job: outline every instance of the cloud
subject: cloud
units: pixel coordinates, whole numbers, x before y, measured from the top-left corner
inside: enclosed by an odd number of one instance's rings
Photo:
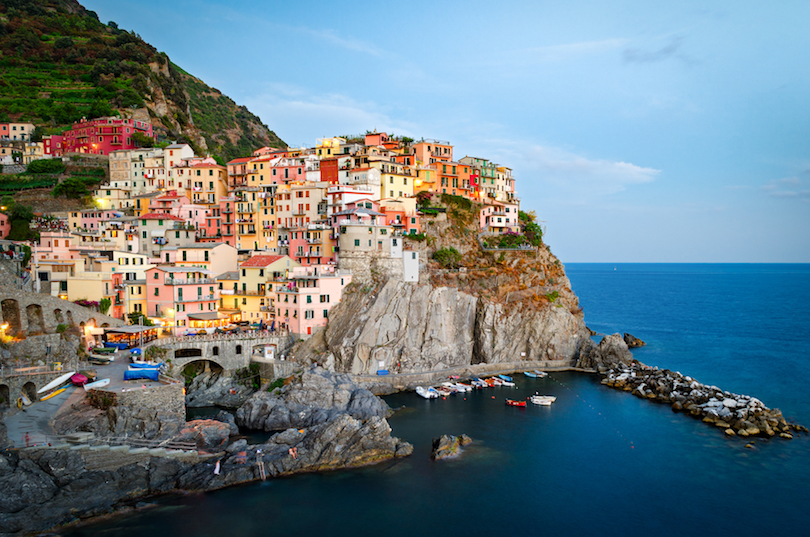
[[[805,182],[800,178],[793,176],[774,180],[762,186],[761,190],[771,197],[785,199],[795,199],[803,201],[810,201],[810,190],[805,186]]]
[[[373,129],[407,135],[412,135],[419,130],[416,126],[402,121],[392,119],[386,110],[374,102],[357,100],[341,94],[312,94],[303,88],[285,84],[269,84],[262,93],[245,99],[245,104],[268,125],[284,126],[283,130],[276,130],[277,134],[293,147],[314,145],[316,139],[320,137],[363,133],[369,129]]]
[[[295,30],[325,41],[351,51],[360,52],[374,56],[380,57],[384,54],[383,50],[367,42],[351,37],[343,37],[339,35],[333,30],[329,29],[323,30],[304,27],[297,27]]]
[[[580,191],[586,190],[598,194],[611,194],[625,190],[628,186],[653,182],[661,171],[657,169],[639,166],[628,162],[589,158],[556,148],[535,145],[528,148],[526,155],[528,163],[536,172],[541,180],[565,184],[576,188]]]
[[[623,59],[626,63],[654,63],[663,61],[672,58],[676,58],[688,63],[696,63],[695,60],[680,51],[684,38],[681,36],[671,36],[666,44],[656,50],[651,51],[638,48],[625,48],[622,53]]]

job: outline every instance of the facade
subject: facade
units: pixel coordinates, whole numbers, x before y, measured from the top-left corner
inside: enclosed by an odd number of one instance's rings
[[[73,124],[70,130],[63,132],[63,153],[85,153],[101,155],[108,155],[113,151],[125,149],[135,149],[137,145],[131,136],[138,131],[149,138],[153,137],[152,124],[132,119],[123,119],[115,117],[106,117],[90,120],[84,119]]]

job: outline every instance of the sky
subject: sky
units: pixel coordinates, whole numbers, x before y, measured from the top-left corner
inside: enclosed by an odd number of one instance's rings
[[[104,22],[114,21],[123,29],[134,31],[184,69],[253,111],[291,147],[314,146],[317,138],[377,131],[452,142],[456,159],[466,155],[490,159],[513,170],[522,210],[533,210],[546,229],[546,241],[562,262],[810,263],[810,2],[705,1],[528,1],[272,2],[229,0],[79,0]]]

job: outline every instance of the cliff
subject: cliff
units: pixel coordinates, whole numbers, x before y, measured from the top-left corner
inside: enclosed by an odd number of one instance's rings
[[[383,369],[402,374],[432,372],[528,361],[547,367],[575,367],[581,355],[588,354],[594,346],[575,295],[562,265],[545,245],[523,251],[485,251],[473,235],[443,216],[428,224],[434,239],[426,242],[405,242],[420,253],[421,259],[429,259],[441,247],[455,247],[462,255],[462,265],[456,270],[443,269],[437,262],[427,262],[418,283],[406,283],[377,269],[373,261],[369,277],[356,277],[341,301],[330,313],[329,323],[324,330],[294,350],[295,359],[305,363],[316,362],[336,371],[361,375],[373,375]]]

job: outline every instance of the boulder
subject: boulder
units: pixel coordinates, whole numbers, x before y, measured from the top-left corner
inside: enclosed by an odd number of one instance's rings
[[[597,346],[590,339],[587,344],[582,346],[577,363],[577,367],[589,369],[602,369],[621,364],[629,364],[633,362],[633,358],[628,346],[620,334],[606,335]]]
[[[634,348],[641,347],[647,344],[643,341],[628,333],[623,333],[623,339],[629,348]]]
[[[182,442],[191,442],[195,443],[198,450],[210,453],[221,451],[227,444],[228,439],[230,435],[230,429],[229,425],[215,420],[196,420],[185,423],[187,424],[173,439],[173,441]]]
[[[221,410],[213,419],[229,425],[230,431],[231,436],[237,436],[240,432],[238,426],[236,425],[235,418],[233,413],[227,411]]]
[[[460,447],[468,444],[472,442],[472,439],[468,436],[464,434],[458,436],[444,435],[433,439],[431,455],[431,459],[435,460],[439,460],[458,456],[460,451]]]

